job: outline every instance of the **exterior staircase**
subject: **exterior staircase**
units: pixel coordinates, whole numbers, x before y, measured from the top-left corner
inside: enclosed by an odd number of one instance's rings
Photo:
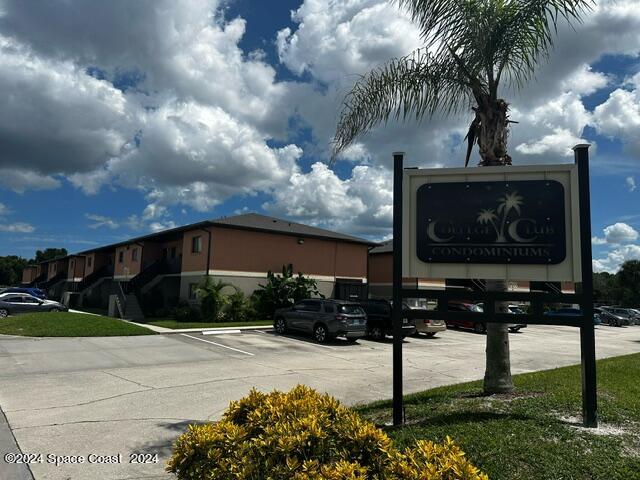
[[[144,315],[140,306],[137,298],[135,294],[127,294],[125,298],[124,313],[124,319],[131,320],[144,320]]]

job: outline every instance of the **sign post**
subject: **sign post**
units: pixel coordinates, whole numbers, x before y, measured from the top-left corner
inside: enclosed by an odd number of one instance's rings
[[[583,298],[582,309],[583,314],[586,319],[593,319],[593,284],[592,261],[591,228],[590,199],[588,144],[581,144],[574,147],[575,162],[578,167],[579,199],[580,210],[581,246],[582,294]],[[588,427],[597,427],[597,396],[595,350],[595,335],[593,321],[585,322],[580,328],[581,349],[583,422]]]
[[[580,328],[582,376],[582,400],[584,426],[597,428],[597,406],[590,207],[588,144],[574,146],[575,163],[554,165],[434,169],[403,169],[403,152],[394,153],[393,266],[393,423],[398,426],[404,422],[402,376],[402,315],[415,319],[459,319],[484,323],[515,323],[576,326]],[[508,292],[403,289],[402,277],[469,279],[497,279],[510,281],[569,282],[582,284],[580,293]],[[437,300],[436,310],[412,310],[402,313],[403,298],[419,298]],[[545,305],[554,303],[580,304],[580,313],[570,316],[543,314]],[[525,301],[530,304],[529,313],[496,313],[495,302]],[[448,303],[454,299],[485,304],[482,312],[449,312]]]

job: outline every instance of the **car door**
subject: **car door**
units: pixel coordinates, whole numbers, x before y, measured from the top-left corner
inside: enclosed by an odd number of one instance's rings
[[[304,332],[309,333],[313,332],[313,328],[316,321],[320,316],[320,314],[322,303],[316,300],[307,300],[302,302],[301,301],[302,307],[300,311],[299,324],[299,329]]]
[[[22,298],[22,304],[23,312],[29,313],[36,312],[44,311],[43,305],[41,301],[35,297],[28,295],[24,295]]]
[[[10,314],[15,314],[22,313],[24,310],[22,299],[22,296],[13,294],[15,295],[8,295],[2,299],[7,303],[9,308]]]

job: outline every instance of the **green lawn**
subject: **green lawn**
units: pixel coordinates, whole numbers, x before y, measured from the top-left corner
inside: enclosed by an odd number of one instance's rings
[[[45,337],[87,337],[145,335],[154,334],[151,330],[110,317],[64,312],[44,312],[11,316],[0,320],[0,334]]]
[[[170,319],[162,319],[146,318],[144,323],[166,328],[175,329],[198,328],[220,328],[231,327],[254,326],[266,326],[273,325],[273,320],[261,320],[242,322],[222,322],[218,323],[206,322],[180,322]]]
[[[491,480],[640,480],[640,354],[597,361],[600,430],[596,432],[581,428],[581,400],[580,367],[575,366],[517,376],[513,379],[518,391],[513,396],[480,396],[481,382],[475,382],[434,389],[406,397],[406,415],[408,426],[401,429],[385,427],[389,435],[401,445],[412,445],[416,439],[442,440],[448,434],[459,443],[472,463],[486,472]],[[391,422],[391,403],[387,401],[359,407],[360,413],[379,424]]]

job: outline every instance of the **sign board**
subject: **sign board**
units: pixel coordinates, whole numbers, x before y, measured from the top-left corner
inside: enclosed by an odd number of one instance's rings
[[[481,167],[462,169],[405,169],[403,184],[403,252],[403,276],[422,278],[472,278],[541,281],[580,281],[579,220],[577,186],[577,168],[574,164],[512,167]]]

